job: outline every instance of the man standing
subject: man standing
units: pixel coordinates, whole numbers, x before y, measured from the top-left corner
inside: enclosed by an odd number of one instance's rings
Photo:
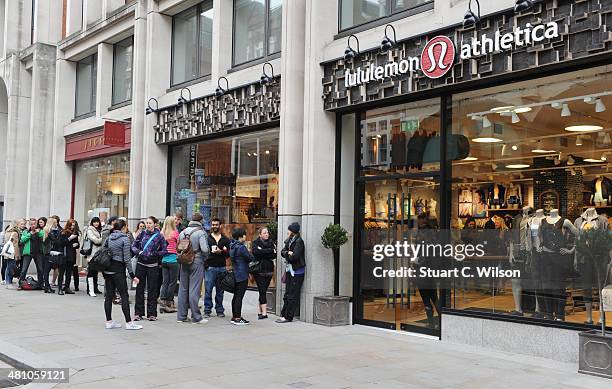
[[[183,212],[179,210],[175,214],[175,221],[177,229],[179,233],[183,231],[186,227],[183,225],[184,219]]]
[[[209,318],[213,308],[212,292],[215,287],[215,298],[214,307],[218,317],[225,317],[223,303],[224,291],[216,287],[217,277],[225,273],[226,269],[230,267],[231,263],[229,257],[229,252],[230,240],[221,233],[221,221],[217,218],[211,219],[211,227],[210,234],[208,238],[208,245],[210,248],[210,255],[205,264],[205,286],[204,309],[204,317]]]
[[[204,264],[208,257],[210,252],[207,240],[207,235],[203,228],[202,224],[203,216],[199,213],[194,213],[192,219],[187,228],[180,233],[179,240],[190,239],[192,249],[195,254],[194,262],[190,265],[181,265],[179,272],[180,276],[177,317],[177,322],[187,322],[187,317],[188,309],[191,309],[191,321],[196,324],[205,323],[209,321],[202,317],[198,304],[204,275]]]
[[[35,232],[37,220],[35,219],[29,219],[29,228],[24,226],[20,233],[20,241],[19,243],[22,250],[22,266],[19,275],[18,289],[21,290],[21,286],[27,276],[27,272],[32,260],[32,253],[31,248],[32,236]],[[39,264],[35,263],[37,267],[37,274],[39,274],[38,270],[38,265]]]

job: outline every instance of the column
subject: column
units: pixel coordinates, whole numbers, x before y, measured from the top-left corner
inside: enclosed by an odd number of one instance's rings
[[[105,43],[98,44],[97,59],[97,71],[96,75],[97,79],[96,108],[97,117],[104,117],[112,103],[112,92],[113,82],[112,78],[113,62],[113,45]]]
[[[7,1],[5,0],[6,5],[5,10],[4,39],[5,56],[11,53],[17,52],[30,45],[30,40],[31,0],[13,0]]]
[[[332,252],[321,245],[321,236],[325,227],[334,221],[335,124],[335,114],[324,112],[321,97],[323,93],[322,79],[323,75],[320,63],[323,59],[322,53],[337,31],[337,2],[308,2],[306,9],[306,26],[317,26],[309,29],[305,36],[304,108],[304,114],[302,191],[302,235],[306,248],[306,274],[302,291],[301,319],[312,323],[313,313],[313,297],[333,294],[334,273]]]
[[[74,33],[82,30],[83,26],[83,14],[84,0],[67,0],[66,13],[66,27],[65,32],[66,36],[72,35]]]
[[[279,176],[278,246],[281,247],[286,237],[288,225],[296,221],[301,223],[302,207],[302,147],[304,115],[304,56],[305,14],[306,0],[294,0],[283,3],[283,31],[287,32],[283,36],[281,66],[281,120],[279,146]],[[276,313],[281,311],[284,284],[278,282],[276,302]],[[276,280],[280,280],[285,267],[284,262],[279,256]]]

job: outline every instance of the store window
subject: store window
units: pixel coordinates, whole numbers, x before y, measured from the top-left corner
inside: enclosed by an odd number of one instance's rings
[[[608,66],[461,94],[453,96],[453,132],[469,138],[469,156],[452,162],[452,207],[451,212],[454,240],[475,241],[485,234],[494,234],[502,239],[495,253],[484,258],[467,258],[462,266],[495,265],[503,269],[520,270],[521,277],[462,280],[455,286],[452,301],[453,309],[495,313],[577,323],[599,323],[600,298],[597,286],[597,274],[606,279],[610,259],[607,249],[598,254],[599,262],[593,262],[578,242],[588,236],[585,231],[605,231],[612,228],[612,177],[610,173],[612,152],[612,67]]]
[[[212,52],[212,43],[213,1],[205,1],[174,16],[173,21],[172,44],[172,85],[178,84],[209,75],[211,74]]]
[[[119,104],[131,100],[132,96],[132,77],[133,55],[133,37],[130,37],[119,42],[114,45],[113,76],[113,81],[112,104]]]
[[[430,0],[340,0],[340,30],[344,30],[400,12],[417,7],[423,4],[433,2]]]
[[[232,228],[243,227],[247,230],[247,242],[254,240],[258,235],[258,229],[272,222],[276,222],[278,206],[278,182],[279,178],[278,159],[279,131],[275,129],[251,134],[174,147],[172,153],[172,195],[171,202],[173,212],[181,210],[188,220],[194,212],[199,212],[204,216],[205,228],[210,228],[210,219],[216,217],[222,220],[224,235],[231,236]]]
[[[76,163],[75,200],[75,218],[82,227],[88,225],[92,217],[97,216],[104,222],[110,216],[128,217],[128,202],[130,158],[129,153],[126,153],[83,161]]]
[[[259,59],[277,53],[281,51],[282,35],[282,0],[234,0],[234,22],[233,45],[233,64],[237,65]]]
[[[97,54],[93,54],[77,62],[76,67],[76,79],[75,116],[77,117],[91,113],[95,111],[97,85],[96,87],[97,79],[96,75],[97,71]]]

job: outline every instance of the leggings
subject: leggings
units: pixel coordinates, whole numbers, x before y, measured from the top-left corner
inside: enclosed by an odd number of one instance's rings
[[[234,294],[232,300],[232,317],[236,319],[242,317],[241,314],[243,298],[246,292],[248,280],[244,280],[235,284],[235,289]]]
[[[267,272],[262,274],[255,274],[255,278],[258,289],[259,295],[259,305],[267,304],[267,291],[271,281],[273,275],[267,275]]]
[[[74,262],[70,261],[65,259],[60,259],[59,272],[57,283],[58,289],[69,289],[71,280],[71,276],[74,274],[72,269],[74,266]]]
[[[117,291],[121,297],[121,304],[126,323],[131,322],[128,291],[127,290],[127,283],[124,271],[119,273],[109,274],[104,273],[105,285],[105,294],[104,307],[107,321],[112,320],[112,304],[115,293]]]

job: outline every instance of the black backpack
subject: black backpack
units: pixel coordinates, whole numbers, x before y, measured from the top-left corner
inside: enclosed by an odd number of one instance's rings
[[[94,271],[101,272],[106,270],[110,268],[112,259],[112,252],[108,246],[108,237],[103,245],[93,256],[89,263],[89,268]]]

